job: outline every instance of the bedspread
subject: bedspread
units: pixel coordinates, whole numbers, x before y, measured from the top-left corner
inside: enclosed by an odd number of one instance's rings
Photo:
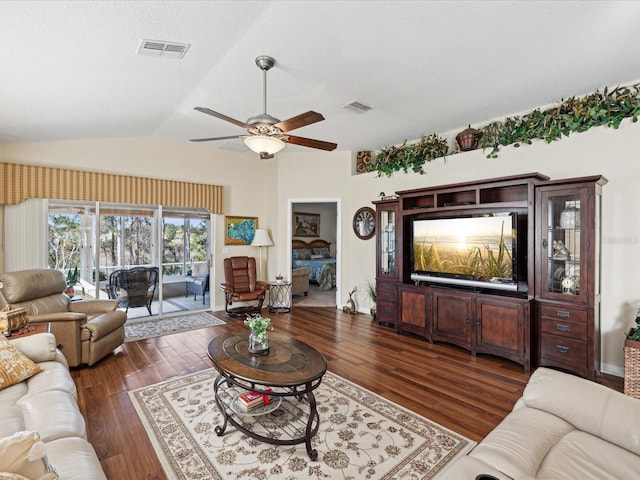
[[[331,258],[311,259],[301,259],[293,260],[293,268],[309,267],[309,280],[318,283],[320,290],[328,290],[336,286],[336,258]]]

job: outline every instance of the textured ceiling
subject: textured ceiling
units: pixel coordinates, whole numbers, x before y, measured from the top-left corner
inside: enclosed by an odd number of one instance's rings
[[[268,74],[268,113],[282,120],[312,109],[325,115],[325,121],[295,130],[296,135],[339,143],[338,150],[368,150],[416,138],[425,133],[449,131],[539,107],[572,95],[581,95],[608,86],[633,83],[640,78],[640,2],[632,1],[441,1],[49,1],[0,1],[0,144],[81,139],[154,136],[182,141],[192,138],[243,134],[242,128],[192,110],[197,106],[207,107],[242,121],[262,112],[262,74],[253,61],[259,55],[272,55],[278,63]],[[191,44],[186,56],[179,60],[136,55],[142,38]],[[365,114],[352,113],[341,106],[356,100],[373,108]],[[231,148],[223,141],[206,144],[213,148]]]

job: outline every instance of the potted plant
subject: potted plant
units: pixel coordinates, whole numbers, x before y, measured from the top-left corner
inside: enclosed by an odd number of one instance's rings
[[[75,291],[74,286],[78,284],[80,279],[80,273],[77,266],[72,270],[70,269],[67,274],[66,281],[66,286],[65,293],[70,296],[75,296]]]
[[[635,398],[640,398],[640,306],[636,312],[635,325],[627,332],[624,347],[624,393]]]
[[[264,317],[259,313],[246,315],[247,317],[244,322],[245,326],[249,327],[250,331],[248,349],[250,353],[257,354],[266,354],[269,350],[269,341],[267,332],[273,330],[270,318]]]
[[[376,285],[375,280],[368,279],[365,288],[365,292],[369,298],[371,303],[370,310],[371,315],[375,321],[376,315]]]

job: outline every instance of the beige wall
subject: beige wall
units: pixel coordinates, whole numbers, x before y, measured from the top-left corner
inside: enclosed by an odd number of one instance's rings
[[[487,159],[482,151],[467,152],[434,161],[425,167],[426,175],[397,174],[390,178],[378,178],[375,173],[352,175],[353,152],[282,151],[274,160],[260,161],[256,155],[222,151],[207,145],[164,141],[157,139],[120,139],[21,145],[0,145],[0,161],[28,163],[217,184],[225,186],[224,212],[234,215],[258,216],[260,226],[270,229],[275,245],[268,248],[268,269],[270,276],[279,271],[288,271],[288,236],[291,227],[287,208],[291,199],[339,199],[341,206],[338,216],[341,244],[336,246],[342,254],[341,301],[346,302],[346,292],[356,286],[362,289],[367,281],[375,276],[375,240],[359,240],[351,231],[352,216],[357,209],[370,204],[382,190],[388,194],[399,190],[539,171],[555,179],[601,174],[610,180],[604,188],[602,295],[603,371],[622,374],[624,332],[633,322],[635,309],[640,299],[640,226],[636,215],[640,207],[640,190],[637,185],[640,168],[636,152],[640,151],[640,124],[627,121],[618,129],[598,128],[549,144],[539,141],[530,146],[504,148],[497,159]],[[253,247],[223,246],[223,218],[215,220],[215,284],[221,281],[221,262],[226,247],[228,254],[259,254]],[[362,291],[357,298],[362,310],[369,308]],[[214,301],[218,309],[224,305],[218,293]]]

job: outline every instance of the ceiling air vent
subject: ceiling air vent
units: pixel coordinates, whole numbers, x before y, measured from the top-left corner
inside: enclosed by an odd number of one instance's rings
[[[140,44],[137,54],[140,55],[161,57],[177,59],[181,59],[186,53],[190,46],[190,44],[184,44],[173,42],[150,40],[143,39]]]
[[[349,103],[342,106],[342,108],[358,113],[365,113],[371,109],[372,108],[368,106],[361,103],[357,101],[354,101]]]

